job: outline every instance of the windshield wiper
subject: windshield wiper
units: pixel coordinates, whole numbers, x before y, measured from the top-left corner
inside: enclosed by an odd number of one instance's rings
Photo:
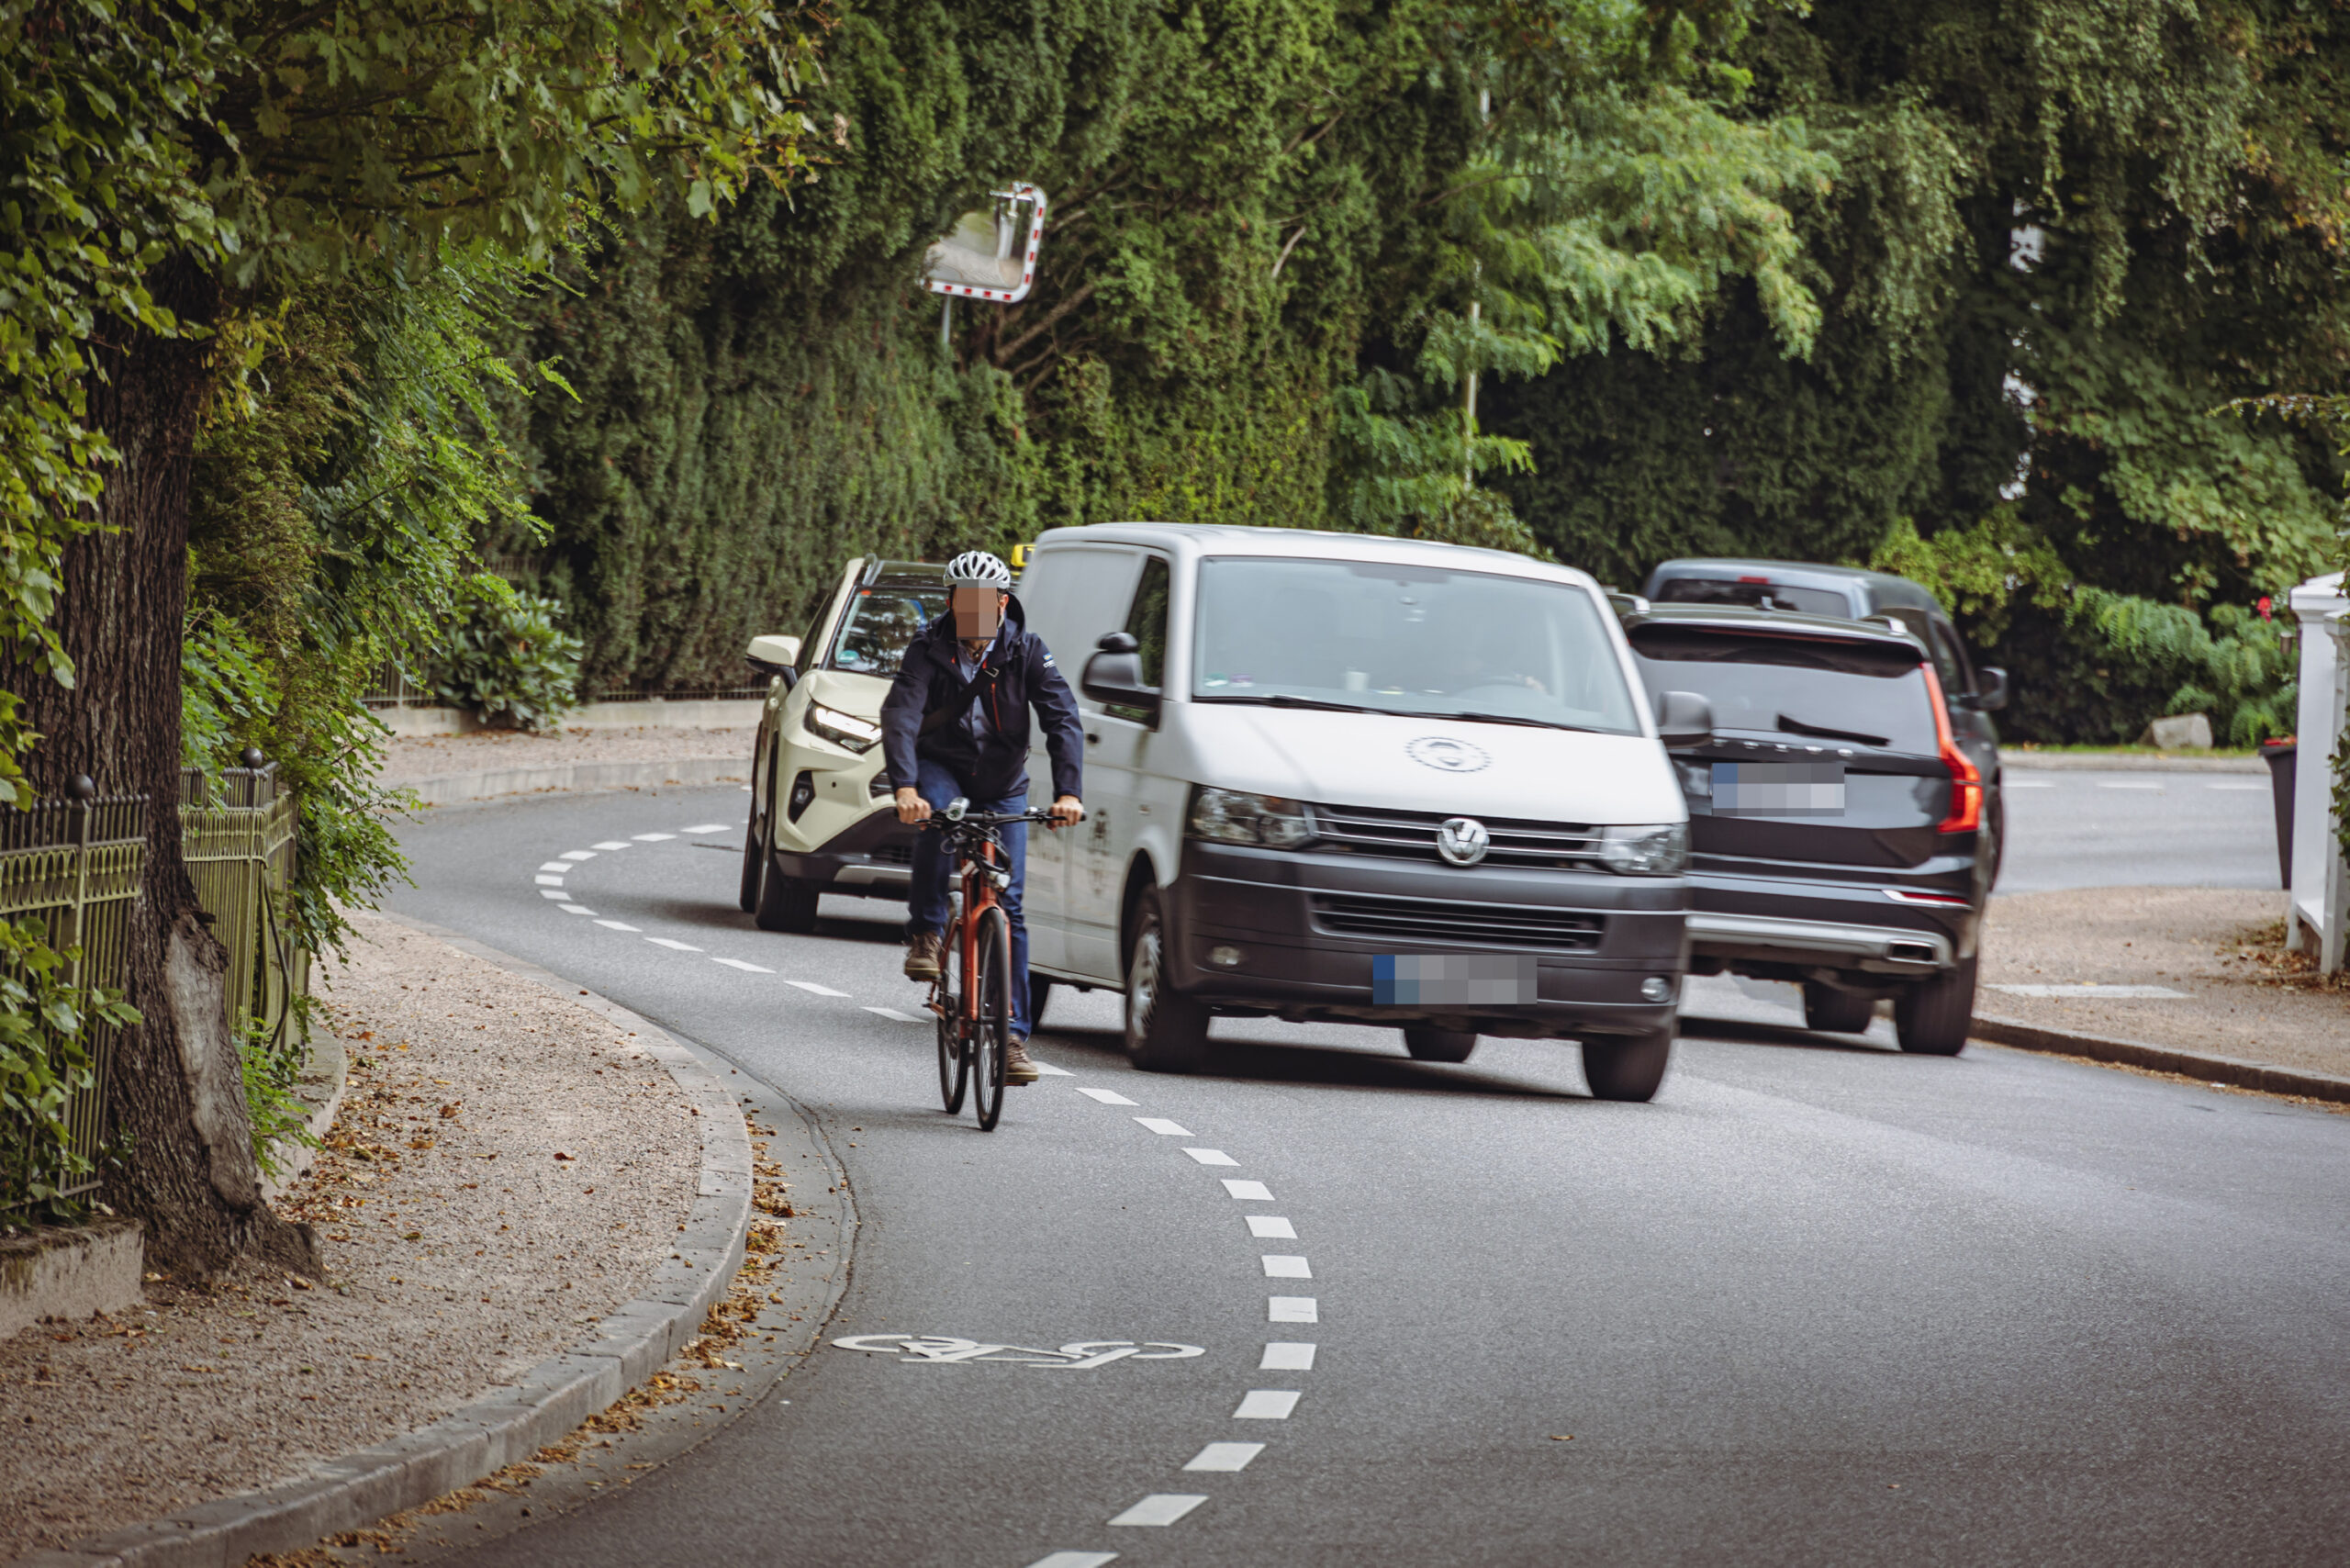
[[[1361,705],[1343,703],[1279,693],[1260,695],[1227,693],[1200,694],[1193,700],[1208,702],[1246,703],[1290,708],[1348,712],[1382,712],[1388,711]]]
[[[1819,738],[1843,740],[1874,746],[1886,746],[1888,743],[1888,737],[1807,723],[1782,713],[1776,716],[1779,731]]]
[[[1582,733],[1598,733],[1586,727],[1520,716],[1477,711],[1420,711],[1375,710],[1402,717],[1432,720],[1449,720],[1561,729]]]

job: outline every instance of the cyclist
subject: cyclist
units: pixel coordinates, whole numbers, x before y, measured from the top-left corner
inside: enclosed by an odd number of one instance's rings
[[[1053,827],[1081,821],[1082,726],[1074,696],[1041,639],[1026,632],[1006,564],[987,551],[957,554],[946,570],[951,607],[920,633],[908,648],[880,713],[887,767],[900,822],[916,825],[959,796],[979,812],[996,813],[1025,811],[1031,707],[1042,721],[1053,774]],[[951,868],[938,835],[925,832],[917,838],[912,871],[906,976],[925,984],[940,973]],[[1030,1028],[1027,943],[1022,903],[1024,880],[1025,823],[1009,823],[1000,834],[1012,879],[1000,898],[1010,924],[1013,1009],[1006,1082],[1030,1084],[1039,1077],[1024,1048]]]

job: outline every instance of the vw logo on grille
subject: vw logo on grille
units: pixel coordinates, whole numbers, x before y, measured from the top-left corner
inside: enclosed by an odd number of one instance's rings
[[[1480,821],[1465,817],[1453,817],[1443,822],[1437,831],[1437,846],[1441,858],[1453,865],[1463,867],[1473,866],[1486,857],[1490,845],[1489,832]]]

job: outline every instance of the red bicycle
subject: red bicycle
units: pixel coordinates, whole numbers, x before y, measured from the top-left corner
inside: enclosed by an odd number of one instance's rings
[[[1013,1012],[1010,921],[999,902],[999,892],[1010,885],[1011,872],[1003,863],[1000,829],[1010,823],[1050,823],[1050,811],[997,814],[970,812],[966,800],[957,798],[923,825],[940,832],[959,878],[960,896],[943,937],[940,973],[933,981],[928,1006],[934,1014],[941,1092],[946,1111],[957,1114],[976,1071],[975,1112],[981,1130],[993,1130],[1000,1119]]]

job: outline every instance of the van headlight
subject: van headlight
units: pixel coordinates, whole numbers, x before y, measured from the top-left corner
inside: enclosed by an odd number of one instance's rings
[[[1188,827],[1192,836],[1210,841],[1266,846],[1280,848],[1296,847],[1312,838],[1312,824],[1304,804],[1296,800],[1203,787],[1194,798]]]
[[[878,723],[812,702],[804,718],[804,724],[812,734],[860,755],[869,750],[880,740],[883,732]]]
[[[1685,870],[1688,860],[1689,834],[1686,823],[1652,825],[1618,825],[1603,828],[1598,857],[1608,869],[1619,874],[1639,876],[1675,876]]]

